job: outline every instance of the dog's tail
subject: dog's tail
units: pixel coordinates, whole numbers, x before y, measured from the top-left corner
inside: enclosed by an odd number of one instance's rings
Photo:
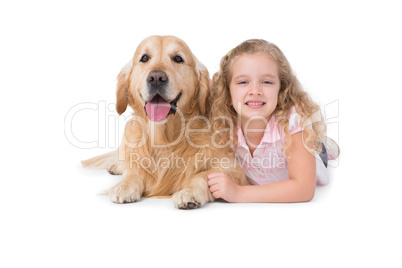
[[[101,155],[85,160],[81,161],[83,167],[88,168],[95,168],[104,169],[108,168],[112,164],[118,161],[118,150],[117,150]]]

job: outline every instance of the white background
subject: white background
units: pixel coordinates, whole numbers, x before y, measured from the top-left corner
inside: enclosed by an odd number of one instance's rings
[[[0,225],[0,267],[141,267],[260,267],[401,267],[401,192],[400,157],[401,147],[399,143],[402,46],[400,36],[402,21],[397,1],[307,1],[247,1],[89,1],[2,1],[0,5],[1,144]],[[212,74],[217,71],[221,57],[242,41],[252,38],[262,38],[277,44],[284,52],[305,88],[322,107],[336,102],[335,117],[330,120],[330,131],[341,147],[341,158],[330,167],[331,181],[328,186],[318,187],[313,202],[298,204],[244,204],[212,203],[200,209],[188,211],[176,210],[170,200],[144,199],[135,204],[115,205],[106,197],[98,194],[116,184],[121,179],[102,170],[84,170],[79,161],[112,150],[115,130],[112,123],[118,120],[117,114],[106,110],[109,130],[98,135],[98,111],[88,110],[75,116],[72,125],[73,132],[80,141],[95,141],[99,135],[107,139],[103,148],[85,149],[75,147],[65,136],[65,118],[71,108],[81,103],[110,105],[115,102],[115,79],[120,69],[132,56],[139,42],[150,35],[175,35],[184,40]]]

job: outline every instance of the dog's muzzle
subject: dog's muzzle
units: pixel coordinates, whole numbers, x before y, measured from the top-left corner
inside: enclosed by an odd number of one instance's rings
[[[144,109],[148,117],[151,121],[159,122],[167,118],[171,114],[175,114],[177,109],[177,103],[181,96],[181,92],[177,95],[175,99],[168,101],[166,95],[166,91],[168,83],[168,78],[165,72],[157,70],[150,72],[147,78],[147,82],[148,86],[149,94],[151,96],[151,100],[145,103]]]
[[[158,122],[163,120],[169,116],[171,114],[175,115],[177,108],[177,103],[181,97],[182,93],[180,92],[175,99],[169,102],[167,101],[161,96],[159,94],[155,95],[151,101],[145,103],[144,109],[149,119],[152,121]]]
[[[168,83],[168,78],[165,72],[159,70],[155,70],[150,72],[147,78],[147,81],[148,85],[151,95],[158,93],[163,94],[163,93],[166,89],[166,87]]]

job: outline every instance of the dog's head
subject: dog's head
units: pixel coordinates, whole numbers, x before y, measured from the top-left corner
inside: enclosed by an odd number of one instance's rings
[[[206,104],[208,98],[210,82],[208,71],[206,69],[191,52],[187,45],[181,40],[172,36],[151,36],[143,41],[138,47],[132,60],[123,68],[118,77],[117,96],[116,108],[118,113],[122,114],[129,104],[137,114],[145,114],[152,121],[163,122],[171,114],[175,114],[177,108],[186,113],[191,109],[202,115],[205,114]]]

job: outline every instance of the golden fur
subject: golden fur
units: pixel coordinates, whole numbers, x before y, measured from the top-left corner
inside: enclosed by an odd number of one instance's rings
[[[172,196],[175,206],[179,208],[196,208],[206,203],[214,200],[208,188],[206,175],[213,171],[225,171],[239,184],[247,184],[243,171],[240,166],[235,163],[233,151],[226,156],[227,151],[216,148],[211,126],[208,120],[213,117],[209,112],[210,79],[207,69],[201,64],[182,40],[171,36],[151,36],[143,41],[138,47],[131,62],[124,67],[118,76],[116,110],[121,115],[129,105],[134,111],[133,117],[126,125],[123,139],[118,152],[113,152],[84,161],[83,166],[89,167],[107,168],[111,174],[123,174],[123,180],[108,191],[112,201],[116,203],[134,202],[142,196],[148,197],[159,196]],[[177,104],[177,113],[168,115],[162,122],[152,122],[143,107],[150,98],[150,88],[147,78],[155,70],[164,72],[167,76],[168,80],[164,95],[169,102],[179,96]],[[184,62],[176,62],[178,55]]]

